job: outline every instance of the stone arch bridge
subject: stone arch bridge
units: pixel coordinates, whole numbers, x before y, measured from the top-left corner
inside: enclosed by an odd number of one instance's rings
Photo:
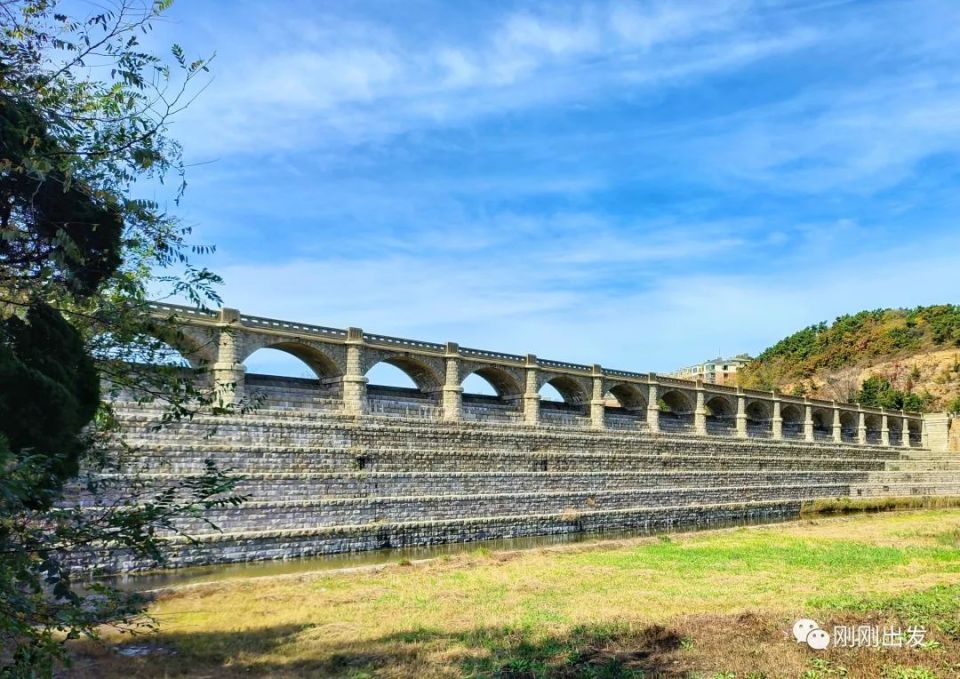
[[[223,404],[238,403],[251,388],[246,382],[244,360],[259,349],[272,348],[289,353],[304,362],[316,375],[314,386],[337,411],[351,415],[378,414],[377,403],[368,393],[366,372],[381,361],[397,367],[413,380],[422,416],[451,421],[500,417],[529,425],[554,424],[602,429],[635,429],[653,433],[678,431],[699,435],[780,440],[820,441],[889,447],[926,446],[926,433],[921,415],[684,380],[650,373],[640,373],[505,353],[367,333],[358,328],[339,329],[246,315],[230,307],[211,312],[175,305],[153,303],[150,310],[156,317],[175,320],[180,330],[175,338],[164,338],[194,366],[208,369]],[[491,384],[497,396],[478,399],[464,396],[462,382],[475,373]],[[563,397],[563,403],[542,402],[539,390],[548,383]]]

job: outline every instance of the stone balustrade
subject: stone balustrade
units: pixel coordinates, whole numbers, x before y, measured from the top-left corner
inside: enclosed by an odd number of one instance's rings
[[[211,371],[220,400],[226,405],[242,401],[247,390],[244,360],[260,348],[273,348],[295,355],[315,372],[315,399],[302,392],[301,385],[286,399],[262,380],[258,391],[307,410],[313,407],[358,416],[417,417],[450,421],[489,421],[521,422],[527,425],[681,433],[707,436],[836,443],[840,444],[911,447],[926,446],[929,428],[921,415],[698,382],[648,373],[642,373],[498,352],[368,333],[356,328],[340,329],[246,315],[229,308],[211,311],[158,303],[150,306],[156,316],[175,320],[183,331],[173,343],[193,367]],[[368,388],[366,372],[383,361],[407,373],[416,385],[416,399],[389,397]],[[482,376],[496,390],[496,401],[465,403],[462,383],[471,373]],[[560,405],[541,403],[540,390],[550,383],[564,399]],[[941,419],[933,418],[935,442],[943,437]],[[609,405],[610,396],[618,402],[614,408]]]

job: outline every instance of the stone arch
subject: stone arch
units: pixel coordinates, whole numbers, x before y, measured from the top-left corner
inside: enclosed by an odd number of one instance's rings
[[[647,397],[645,393],[645,389],[635,384],[623,382],[614,384],[607,389],[607,393],[611,394],[617,401],[620,407],[628,411],[645,411],[647,408]]]
[[[746,424],[748,436],[755,437],[769,437],[772,433],[772,404],[765,400],[756,399],[754,400],[748,400],[745,407],[745,414],[747,419]]]
[[[91,353],[97,360],[120,360],[130,364],[135,379],[118,382],[111,378],[109,371],[101,375],[104,395],[112,399],[129,400],[140,402],[154,402],[158,395],[148,387],[152,376],[165,375],[190,383],[202,392],[208,392],[213,386],[213,367],[216,357],[216,333],[186,326],[163,325],[152,323],[147,325],[130,345],[118,351],[116,342],[109,333],[98,334],[91,338],[88,346]],[[142,379],[135,377],[139,373]]]
[[[694,402],[689,393],[678,389],[667,389],[660,396],[660,411],[659,418],[660,428],[664,431],[687,431],[692,429],[694,421]]]
[[[733,400],[724,395],[706,393],[704,404],[707,432],[716,435],[732,435],[735,428],[735,422],[736,407]]]
[[[240,363],[245,363],[259,350],[279,351],[294,358],[308,368],[315,377],[298,377],[256,372],[246,372],[244,379],[246,397],[267,407],[282,409],[313,409],[331,407],[329,400],[341,398],[341,379],[344,372],[345,350],[342,346],[333,345],[296,338],[256,333],[238,333],[235,337],[235,359]]]
[[[746,404],[745,413],[749,422],[766,422],[772,419],[772,404],[766,400],[749,400]]]
[[[692,414],[694,409],[694,401],[686,392],[676,389],[667,389],[660,395],[661,407],[661,411],[665,413],[672,413],[680,415]]]
[[[705,400],[704,405],[707,411],[707,417],[722,418],[731,418],[735,416],[736,412],[736,406],[733,400],[723,395],[712,395],[708,394]]]
[[[428,358],[405,353],[397,353],[377,351],[365,355],[364,366],[364,374],[368,373],[375,365],[382,362],[397,368],[407,375],[414,383],[419,391],[425,394],[437,394],[443,386],[443,368],[439,361],[432,361]]]
[[[466,378],[474,374],[479,376],[489,383],[500,400],[513,400],[523,395],[522,382],[508,370],[498,366],[488,365],[478,365],[474,366],[465,366],[460,377],[461,386]]]
[[[264,349],[278,350],[293,356],[305,364],[316,376],[320,381],[329,381],[343,376],[343,357],[337,355],[321,344],[294,339],[278,338],[268,338],[260,341],[246,342],[242,352],[238,352],[237,357],[238,362],[244,362],[257,351]]]
[[[904,419],[899,416],[892,416],[888,415],[887,419],[888,423],[889,436],[891,445],[896,446],[902,446],[902,435],[904,423]]]
[[[147,325],[145,334],[166,345],[179,354],[194,369],[209,368],[216,360],[219,335],[218,330],[152,322]]]
[[[795,439],[803,438],[804,432],[804,407],[794,403],[782,403],[780,413],[782,421],[782,429],[784,438]]]
[[[866,429],[866,439],[868,444],[877,444],[881,443],[882,435],[882,415],[874,413],[866,413],[864,418]]]
[[[905,424],[908,428],[910,439],[910,443],[911,447],[918,447],[922,445],[922,421],[915,418],[905,418]]]
[[[841,427],[841,440],[845,442],[856,442],[858,439],[859,414],[848,410],[840,410],[839,418]]]
[[[565,404],[570,405],[580,406],[589,402],[589,395],[590,391],[585,384],[575,377],[563,374],[552,374],[549,373],[540,375],[538,389],[548,384],[555,388],[562,398]]]
[[[813,424],[814,437],[822,440],[832,438],[833,420],[833,410],[830,408],[820,408],[812,408],[811,416]]]

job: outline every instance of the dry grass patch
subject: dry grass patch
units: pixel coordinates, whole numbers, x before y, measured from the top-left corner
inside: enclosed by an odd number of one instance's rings
[[[498,554],[479,552],[422,563],[343,573],[323,573],[196,586],[163,594],[151,606],[162,627],[150,641],[167,652],[126,659],[89,644],[81,645],[81,676],[384,676],[689,676],[725,672],[775,677],[827,671],[810,665],[816,659],[887,673],[890,662],[925,662],[941,676],[948,676],[938,650],[960,653],[958,641],[939,631],[942,647],[919,657],[817,655],[784,637],[797,616],[823,610],[822,625],[846,616],[867,617],[869,609],[855,603],[938,585],[954,585],[960,601],[960,548],[949,536],[960,530],[960,511],[937,510],[856,516],[587,545]],[[937,620],[957,613],[937,609],[931,616]],[[877,615],[896,616],[898,608]],[[126,640],[108,637],[113,645]]]

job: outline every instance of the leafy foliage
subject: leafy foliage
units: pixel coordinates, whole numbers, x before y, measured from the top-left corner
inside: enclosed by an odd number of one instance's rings
[[[863,382],[862,389],[857,393],[856,402],[862,405],[878,408],[884,408],[917,412],[923,410],[926,404],[924,398],[917,394],[894,388],[890,381],[879,376],[872,376]]]
[[[829,324],[824,322],[809,326],[781,340],[763,352],[738,374],[740,385],[752,388],[771,389],[790,383],[803,392],[802,382],[825,372],[866,365],[878,361],[910,356],[921,352],[960,346],[960,305],[937,305],[907,309],[877,309],[839,317]],[[868,399],[870,403],[904,403],[908,409],[925,403],[924,397],[913,394],[911,387],[901,391],[891,388],[881,389],[882,384],[873,383],[866,385],[857,400]],[[915,371],[910,380],[915,381],[919,376]]]
[[[215,274],[191,264],[191,256],[212,251],[188,242],[190,231],[152,202],[135,197],[136,187],[178,177],[177,200],[185,187],[180,146],[165,135],[169,119],[190,102],[195,78],[207,70],[206,60],[189,61],[177,45],[166,60],[143,50],[138,41],[170,1],[113,0],[89,16],[68,17],[57,0],[0,0],[0,675],[49,676],[66,657],[64,642],[84,635],[93,637],[102,623],[133,629],[144,624],[141,599],[97,582],[74,583],[74,574],[112,550],[163,561],[164,534],[177,533],[176,517],[243,500],[231,493],[236,480],[210,463],[199,476],[159,489],[136,478],[119,477],[119,451],[125,450],[107,395],[134,394],[166,405],[166,420],[187,417],[200,407],[217,406],[215,394],[198,386],[195,374],[164,363],[179,332],[173,320],[150,317],[147,299],[162,290],[202,306],[217,302]],[[79,488],[102,500],[90,508],[77,502]]]

